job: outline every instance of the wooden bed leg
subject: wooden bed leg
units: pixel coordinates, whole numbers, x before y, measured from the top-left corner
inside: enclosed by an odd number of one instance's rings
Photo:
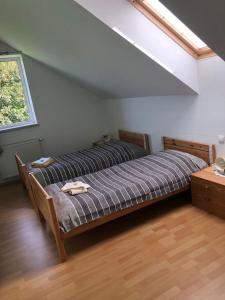
[[[47,222],[46,221],[44,217],[38,209],[37,210],[36,212],[38,217],[40,221],[43,225]]]
[[[27,168],[26,164],[24,164],[22,160],[17,153],[16,155],[15,153],[15,158],[19,173],[21,181],[26,190],[28,194],[29,200],[30,200],[33,207],[37,214],[38,214],[38,209],[34,198],[32,189],[29,176],[29,172]]]
[[[65,238],[64,239],[64,234],[60,229],[59,221],[58,221],[55,208],[54,205],[53,198],[48,195],[47,193],[31,172],[29,175],[29,180],[32,190],[36,206],[38,210],[39,214],[39,216],[43,217],[46,222],[50,227],[54,236],[56,243],[59,256],[61,262],[65,262],[67,258],[67,254],[65,248],[64,242]]]
[[[50,223],[50,227],[51,225],[52,229],[55,239],[59,256],[61,262],[62,262],[66,261],[67,257],[67,254],[65,249],[64,240],[62,237],[60,229],[58,220],[56,214],[55,208],[54,207],[53,200],[50,196],[48,199],[48,201],[49,209],[51,222]]]
[[[29,181],[29,175],[28,173],[28,177],[26,181],[26,187],[29,199],[30,199],[32,206],[36,213],[39,215],[38,207],[37,207],[33,194],[32,188]]]
[[[67,259],[67,254],[65,248],[64,241],[61,237],[57,237],[55,236],[56,243],[59,257],[60,258],[60,262],[65,262]]]

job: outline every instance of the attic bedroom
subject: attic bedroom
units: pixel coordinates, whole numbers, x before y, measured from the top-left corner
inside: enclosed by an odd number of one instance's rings
[[[37,299],[97,299],[155,299],[159,300],[180,299],[225,299],[225,145],[225,54],[224,29],[225,5],[222,1],[134,0],[19,0],[0,0],[0,246],[0,300]]]

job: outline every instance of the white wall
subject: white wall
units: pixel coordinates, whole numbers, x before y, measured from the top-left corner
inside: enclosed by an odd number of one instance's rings
[[[119,128],[123,128],[129,130],[134,130],[142,132],[146,132],[152,136],[153,151],[158,151],[161,147],[160,136],[169,136],[204,142],[217,143],[217,134],[225,134],[225,62],[218,57],[215,57],[198,61],[198,69],[200,85],[200,96],[155,97],[130,99],[116,99],[108,100],[105,104],[113,134]],[[220,154],[224,147],[219,147],[218,150]]]
[[[0,133],[0,146],[3,146],[4,151],[0,158],[0,181],[17,174],[16,166],[13,157],[13,153],[17,151],[23,151],[26,160],[33,159],[40,154],[40,150],[37,139],[44,138],[42,145],[43,155],[56,155],[61,153],[70,152],[88,146],[106,132],[108,128],[104,119],[103,102],[104,101],[81,87],[73,80],[28,57],[24,56],[24,62],[37,119],[39,125],[34,127],[27,128],[9,131],[4,133]],[[21,142],[29,140],[34,138],[37,141],[33,143],[27,143],[21,146]],[[0,50],[7,50],[3,46]]]
[[[225,62],[218,57],[198,61],[198,69],[200,85],[200,96],[180,96],[156,97],[129,99],[120,99],[102,100],[76,84],[75,81],[30,58],[25,56],[24,61],[39,126],[0,133],[0,146],[5,144],[4,153],[0,157],[0,180],[16,175],[16,167],[13,156],[14,152],[21,150],[25,155],[26,160],[32,159],[39,155],[37,138],[44,138],[42,145],[43,155],[55,155],[68,152],[88,146],[103,133],[110,131],[115,135],[120,128],[135,131],[146,132],[152,136],[153,151],[159,150],[161,146],[160,137],[165,135],[175,137],[205,142],[216,143],[218,134],[225,134]],[[17,146],[18,142],[33,139],[37,140],[35,145],[26,144]],[[15,144],[12,148],[5,146],[8,144]],[[222,146],[219,153],[224,150]]]
[[[74,0],[88,10],[107,25],[112,28],[115,27],[117,28],[136,43],[145,49],[152,55],[172,70],[174,75],[190,87],[198,94],[199,88],[197,73],[197,64],[195,59],[190,55],[167,35],[145,17],[126,0],[81,0]]]

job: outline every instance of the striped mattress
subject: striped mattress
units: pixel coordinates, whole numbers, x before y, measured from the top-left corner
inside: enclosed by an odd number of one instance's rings
[[[74,228],[115,212],[138,204],[175,191],[190,184],[190,174],[206,167],[208,165],[201,159],[187,153],[171,150],[167,150],[162,152],[126,162],[95,173],[83,176],[75,179],[91,185],[87,193],[74,196],[59,191],[65,182],[50,185],[45,188],[48,194],[53,197],[57,215],[60,225],[62,231],[67,232]]]
[[[54,183],[71,179],[80,176],[87,174],[96,172],[103,169],[111,167],[111,166],[144,156],[146,153],[144,149],[134,144],[128,143],[118,140],[113,140],[113,141],[106,143],[102,145],[68,154],[62,155],[63,156],[53,157],[55,162],[46,168],[32,168],[30,163],[28,166],[29,172],[32,172],[36,178],[41,184],[43,187]]]

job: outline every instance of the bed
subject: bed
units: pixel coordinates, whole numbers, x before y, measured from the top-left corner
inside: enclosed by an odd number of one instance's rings
[[[50,226],[54,235],[56,242],[60,259],[63,262],[66,258],[66,253],[64,245],[64,240],[100,225],[144,207],[171,196],[190,189],[190,177],[192,173],[204,168],[210,164],[211,151],[216,149],[206,144],[195,143],[164,137],[163,139],[164,151],[151,155],[128,161],[97,172],[76,178],[76,180],[80,180],[87,183],[91,186],[87,193],[74,196],[67,195],[59,190],[65,182],[55,183],[44,188],[40,184],[33,174],[29,174],[32,188],[39,213]]]
[[[119,140],[113,140],[104,144],[72,153],[68,153],[54,158],[54,163],[46,168],[32,168],[31,163],[25,164],[17,153],[15,157],[21,179],[28,192],[29,198],[36,210],[36,206],[31,189],[28,174],[32,172],[42,186],[46,186],[54,183],[71,179],[80,176],[98,171],[129,160],[135,159],[148,154],[150,150],[148,135],[146,134],[130,132],[122,130],[119,130]]]

